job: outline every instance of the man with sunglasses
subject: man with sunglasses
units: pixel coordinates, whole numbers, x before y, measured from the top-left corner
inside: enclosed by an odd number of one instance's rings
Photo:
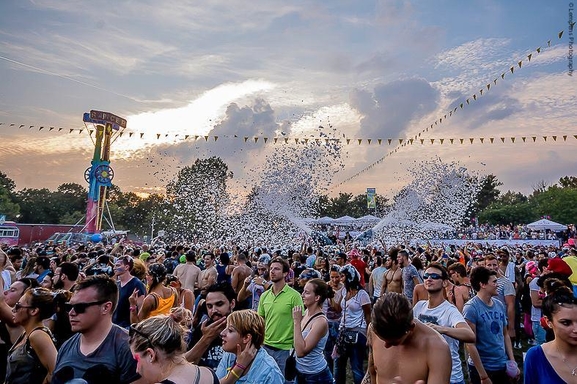
[[[72,331],[77,333],[64,343],[59,351],[51,384],[63,384],[75,379],[83,379],[88,383],[122,383],[143,382],[136,370],[136,364],[129,347],[129,335],[124,329],[112,323],[112,315],[117,303],[118,291],[116,283],[106,276],[98,275],[89,277],[76,285],[72,297],[65,307],[68,312]]]
[[[424,273],[424,286],[428,294],[428,300],[424,300],[417,302],[413,308],[413,313],[414,317],[438,332],[444,337],[450,348],[452,361],[451,384],[465,384],[459,352],[459,341],[472,343],[475,342],[475,335],[456,306],[450,303],[445,299],[443,291],[445,290],[448,283],[448,272],[441,264],[435,263],[431,263]]]

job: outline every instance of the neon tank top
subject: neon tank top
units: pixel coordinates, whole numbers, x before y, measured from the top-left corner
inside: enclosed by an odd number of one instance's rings
[[[157,299],[158,304],[156,308],[150,312],[150,317],[163,314],[166,315],[170,314],[170,310],[174,305],[176,297],[176,293],[173,291],[172,295],[165,299],[154,293],[151,294]]]

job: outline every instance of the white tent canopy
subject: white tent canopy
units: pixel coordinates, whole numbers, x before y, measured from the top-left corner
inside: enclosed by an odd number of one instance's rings
[[[375,223],[381,221],[381,219],[373,215],[367,215],[356,219],[355,221],[361,223]]]
[[[543,230],[562,231],[567,229],[567,226],[547,219],[543,219],[536,221],[527,225],[528,228],[535,230]]]
[[[326,217],[322,217],[316,220],[315,219],[315,224],[324,225],[332,224],[333,223],[335,219],[331,218],[332,217],[324,216]]]
[[[355,218],[348,216],[343,216],[336,219],[334,219],[333,224],[338,225],[348,225],[354,223],[355,219]]]

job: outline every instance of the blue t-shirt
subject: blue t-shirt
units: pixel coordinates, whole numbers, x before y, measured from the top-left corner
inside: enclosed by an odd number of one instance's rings
[[[527,351],[524,363],[524,384],[540,384],[544,383],[553,384],[565,384],[566,382],[558,375],[549,362],[546,357],[541,346],[534,346]]]
[[[258,351],[247,373],[235,382],[237,383],[256,384],[264,383],[275,384],[284,384],[285,380],[284,376],[281,372],[275,360],[261,347]],[[236,361],[236,355],[228,352],[224,352],[223,357],[218,366],[216,372],[217,377],[220,379],[224,378],[228,373],[228,369],[232,368]]]
[[[463,314],[464,318],[472,323],[476,328],[476,340],[475,345],[479,353],[483,365],[486,370],[495,371],[505,369],[507,364],[508,358],[505,348],[505,341],[503,331],[507,326],[507,318],[504,304],[493,297],[493,306],[486,305],[478,296],[475,296],[464,305]],[[469,358],[469,364],[473,365],[471,358]]]

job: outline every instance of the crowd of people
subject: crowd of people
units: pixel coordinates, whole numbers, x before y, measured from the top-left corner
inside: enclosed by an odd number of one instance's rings
[[[269,250],[263,247],[177,245],[152,248],[145,244],[138,246],[123,240],[109,245],[98,244],[66,248],[48,244],[29,249],[14,247],[0,251],[0,276],[5,292],[0,298],[0,373],[7,383],[175,383],[420,383],[517,383],[523,373],[525,383],[554,383],[575,382],[577,369],[577,251],[574,246],[499,247],[470,243],[463,246],[401,245],[385,248],[350,244],[348,250],[306,244],[298,250]],[[525,362],[515,358],[515,349],[527,352]]]

